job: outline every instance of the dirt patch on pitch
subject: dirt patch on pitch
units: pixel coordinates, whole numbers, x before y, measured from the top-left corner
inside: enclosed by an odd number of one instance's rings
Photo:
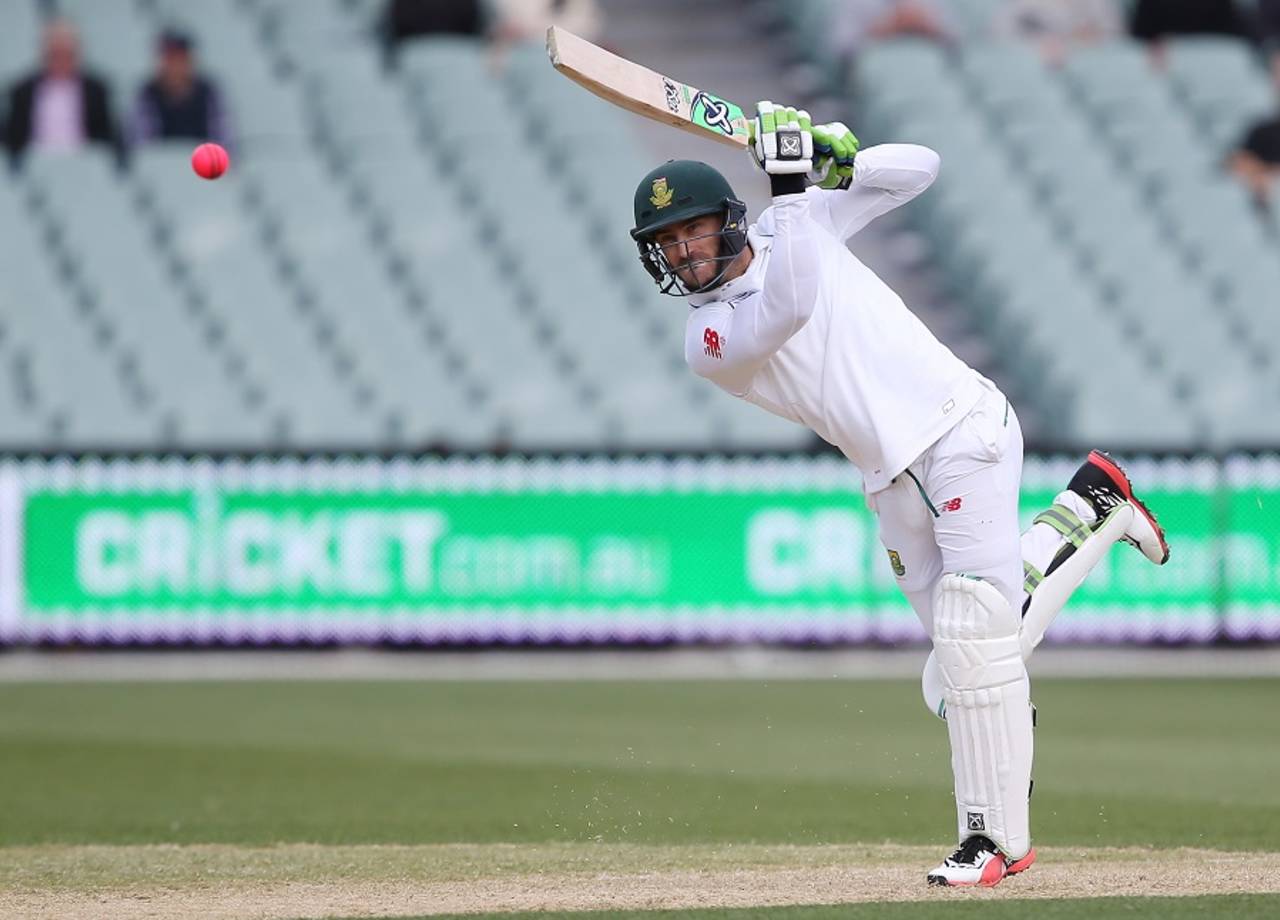
[[[992,890],[941,891],[925,887],[922,876],[938,855],[935,848],[890,845],[813,847],[713,846],[655,847],[599,844],[566,845],[282,847],[49,847],[4,849],[0,874],[0,915],[53,920],[187,920],[289,920],[330,917],[385,917],[494,911],[710,908],[978,898],[1058,898],[1280,893],[1280,853],[1132,849],[1055,848],[1044,850],[1036,867]]]

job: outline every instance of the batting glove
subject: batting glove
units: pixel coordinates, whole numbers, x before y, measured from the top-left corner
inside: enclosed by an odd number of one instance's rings
[[[802,110],[777,106],[766,100],[757,103],[757,114],[750,124],[751,150],[756,163],[769,175],[805,174],[813,171],[814,141],[809,114]]]
[[[847,189],[852,181],[854,159],[859,148],[859,140],[843,123],[834,122],[812,127],[814,150],[814,167],[809,177],[813,183],[824,189]]]

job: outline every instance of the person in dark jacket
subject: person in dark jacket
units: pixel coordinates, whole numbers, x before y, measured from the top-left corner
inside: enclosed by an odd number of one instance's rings
[[[406,40],[424,36],[454,35],[484,38],[488,25],[481,0],[388,0],[382,11],[379,27],[385,54],[392,55],[400,44]]]
[[[30,150],[74,151],[89,143],[102,143],[118,148],[119,138],[112,115],[108,90],[105,81],[81,69],[79,38],[73,25],[64,20],[54,20],[46,26],[43,37],[41,69],[17,81],[9,93],[9,116],[4,132],[4,145],[15,162]]]
[[[1234,0],[1180,0],[1173,2],[1166,0],[1139,0],[1132,9],[1131,32],[1135,38],[1144,41],[1157,41],[1167,36],[1201,34],[1213,34],[1245,37],[1249,34],[1248,21]]]
[[[1256,37],[1256,27],[1235,0],[1137,0],[1133,7],[1130,20],[1130,31],[1134,38],[1146,43],[1151,64],[1159,71],[1166,65],[1166,38],[1190,35],[1220,35],[1252,40]]]
[[[1277,87],[1280,87],[1280,0],[1258,0],[1257,14],[1259,23],[1258,27],[1264,50],[1269,55],[1272,73]]]
[[[140,88],[128,121],[128,134],[131,145],[174,138],[211,141],[230,148],[231,137],[222,96],[213,81],[198,71],[193,40],[186,33],[166,29],[157,40],[157,60],[155,73]]]
[[[1276,186],[1280,181],[1280,112],[1252,125],[1228,160],[1228,168],[1252,193],[1259,206],[1265,209],[1272,207]]]

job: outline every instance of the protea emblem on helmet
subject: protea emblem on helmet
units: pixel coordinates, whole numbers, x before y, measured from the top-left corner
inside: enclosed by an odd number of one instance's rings
[[[674,191],[668,188],[666,177],[660,177],[653,180],[650,201],[655,207],[660,209],[669,206],[674,196]]]

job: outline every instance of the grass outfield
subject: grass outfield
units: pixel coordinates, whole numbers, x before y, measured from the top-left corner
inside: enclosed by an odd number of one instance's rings
[[[922,872],[946,850],[954,834],[945,726],[924,711],[914,682],[712,682],[13,684],[0,686],[0,915],[77,916],[68,898],[137,897],[236,890],[273,897],[295,885],[320,899],[251,914],[245,904],[187,905],[188,915],[310,917],[368,916],[382,902],[323,900],[326,882],[348,893],[365,884],[391,898],[385,916],[437,913],[449,900],[413,907],[425,884],[453,884],[463,894],[507,881],[528,892],[535,880],[619,880],[603,890],[629,890],[638,879],[664,872],[656,891],[685,887],[682,876],[749,879],[766,895],[794,880],[801,905],[858,900],[840,867],[879,865],[875,878],[920,896]],[[1035,869],[991,892],[943,892],[998,905],[1017,898],[1148,892],[1145,888],[1064,889],[1074,859],[1105,886],[1108,866],[1091,848],[1124,846],[1136,880],[1152,873],[1150,894],[1280,891],[1280,827],[1280,735],[1268,727],[1280,680],[1037,681],[1034,694],[1040,710],[1033,824],[1042,859]],[[1245,916],[1280,915],[1273,895],[1242,895],[1198,908]],[[638,900],[535,900],[536,907],[662,907],[641,890]],[[1180,916],[1160,899],[1107,901],[1126,916]],[[1099,916],[1098,906],[1082,898],[1036,905],[1050,917]],[[1214,874],[1195,871],[1200,857],[1175,848],[1233,851]],[[1162,859],[1201,885],[1163,891]],[[521,909],[520,899],[467,901],[459,910]],[[825,917],[824,908],[772,908],[769,916]],[[750,906],[718,897],[713,887],[705,901],[671,906]],[[1264,887],[1250,886],[1251,872],[1230,873],[1233,866],[1269,876]],[[23,912],[5,911],[4,897],[21,897]],[[731,920],[745,910],[704,912]]]

